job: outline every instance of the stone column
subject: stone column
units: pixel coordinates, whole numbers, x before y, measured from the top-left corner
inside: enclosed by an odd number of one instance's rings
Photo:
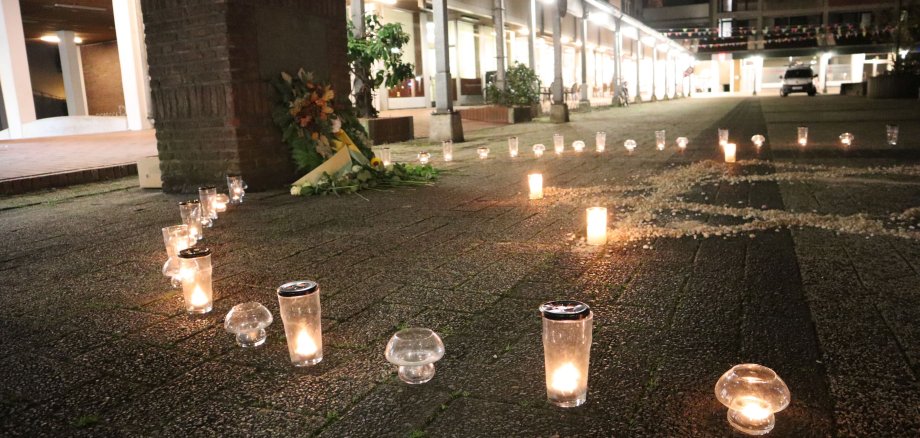
[[[613,48],[614,54],[614,74],[612,83],[613,89],[612,103],[618,104],[620,95],[622,94],[622,62],[621,64],[623,44],[621,26],[621,19],[617,18],[615,23],[614,40],[614,44]],[[625,96],[628,101],[629,96]]]
[[[637,30],[637,37],[634,43],[634,53],[636,68],[636,74],[634,87],[635,87],[636,95],[635,102],[642,102],[640,82],[642,61],[644,57],[644,49],[641,42],[641,35]]]
[[[17,139],[23,136],[22,125],[36,120],[34,103],[19,2],[15,1],[0,1],[0,88],[2,88],[3,102],[6,114],[10,138]]]
[[[569,121],[569,117],[568,108],[564,99],[564,89],[562,67],[561,19],[565,14],[567,3],[565,0],[557,0],[557,7],[552,8],[553,49],[554,57],[554,80],[551,86],[552,95],[551,116],[551,121],[555,123],[564,123]]]
[[[529,67],[536,72],[535,42],[536,38],[536,26],[537,0],[529,0],[530,5],[529,10],[529,20],[528,53]]]
[[[135,130],[150,129],[152,125],[148,117],[150,110],[150,95],[144,26],[140,0],[113,0],[113,11],[123,90],[128,130]]]
[[[827,80],[828,66],[830,55],[827,53],[822,53],[819,59],[819,80],[821,84],[821,94],[827,94]]]
[[[463,142],[463,136],[462,123],[459,113],[454,111],[450,91],[453,81],[450,72],[448,27],[447,22],[448,15],[447,0],[436,0],[432,1],[433,9],[433,14],[435,41],[435,58],[436,62],[435,91],[436,110],[430,117],[430,140],[435,141],[451,140],[455,142]]]
[[[360,38],[364,36],[365,30],[365,24],[364,20],[365,12],[365,0],[351,0],[350,10],[351,18],[353,25],[353,32],[356,38]]]
[[[657,41],[656,44],[652,45],[651,51],[652,53],[652,92],[651,101],[654,102],[658,100],[657,93],[659,83],[657,75],[658,58]]]
[[[85,88],[81,56],[80,51],[74,40],[75,36],[74,32],[70,31],[58,31],[57,34],[59,41],[58,45],[63,79],[65,89],[67,109],[69,116],[84,116],[88,114],[87,102]]]
[[[497,88],[503,90],[506,88],[505,70],[505,52],[504,11],[505,9],[504,0],[494,0],[493,21],[495,31],[496,55],[496,69],[495,84]]]
[[[587,33],[588,25],[586,5],[584,1],[582,1],[583,11],[583,15],[581,19],[580,34],[580,38],[582,42],[580,49],[581,54],[580,59],[582,69],[581,70],[580,98],[579,102],[579,106],[585,106],[590,107],[590,102],[588,93],[587,74]]]
[[[673,90],[672,85],[673,74],[670,51],[665,52],[664,69],[664,100],[670,100],[672,91]]]

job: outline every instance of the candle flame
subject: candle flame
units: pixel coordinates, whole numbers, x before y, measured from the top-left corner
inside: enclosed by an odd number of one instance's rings
[[[580,373],[573,363],[566,363],[555,370],[552,376],[551,385],[553,390],[563,395],[574,394],[578,386],[578,382],[580,377]]]
[[[309,334],[305,328],[299,331],[295,340],[295,353],[301,356],[309,357],[314,355],[318,352],[318,348],[313,338]]]
[[[209,303],[209,299],[200,286],[196,284],[196,285],[190,296],[190,304],[195,307],[205,307]]]
[[[764,402],[758,399],[754,399],[744,404],[739,411],[746,418],[756,421],[765,420],[771,413],[771,412]]]

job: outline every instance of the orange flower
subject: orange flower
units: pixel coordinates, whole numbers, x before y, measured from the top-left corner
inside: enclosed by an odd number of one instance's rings
[[[314,133],[311,133],[311,138],[314,140],[318,140],[319,136],[320,135],[316,132],[312,132]]]

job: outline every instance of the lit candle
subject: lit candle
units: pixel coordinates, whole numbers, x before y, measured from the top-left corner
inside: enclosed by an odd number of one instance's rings
[[[758,149],[762,147],[765,141],[765,137],[762,135],[758,134],[753,136],[752,136],[751,140],[755,146]]]
[[[167,255],[167,260],[162,269],[162,274],[174,280],[175,286],[178,286],[179,275],[180,271],[180,262],[178,258],[178,253],[191,246],[196,240],[189,235],[189,227],[185,224],[161,228],[165,248]]]
[[[580,140],[577,140],[572,143],[572,147],[575,152],[578,153],[582,152],[585,148],[585,146],[586,146],[584,142]]]
[[[485,147],[478,147],[477,150],[478,157],[483,160],[487,158],[489,153],[489,148]]]
[[[854,137],[852,134],[847,132],[840,135],[839,138],[843,146],[847,147],[851,145],[853,141]]]
[[[443,158],[445,162],[449,162],[453,160],[453,146],[451,140],[446,140],[442,142],[442,148]]]
[[[212,308],[213,298],[212,281],[211,250],[207,248],[192,247],[179,252],[180,268],[180,275],[186,310],[189,314],[204,314],[210,312]]]
[[[624,147],[626,148],[629,153],[631,153],[636,149],[637,145],[636,141],[632,139],[627,139],[624,143]]]
[[[689,141],[687,137],[678,137],[676,140],[677,146],[682,150],[686,149],[687,145],[688,145]]]
[[[543,144],[535,144],[533,147],[534,156],[538,158],[543,156],[544,153],[546,148]]]
[[[587,394],[588,375],[592,334],[592,314],[589,306],[577,301],[563,300],[544,303],[540,308],[543,324],[543,339],[546,388],[548,401],[560,407],[575,407],[585,403]]]
[[[509,157],[514,158],[518,156],[519,148],[519,140],[517,136],[508,137],[508,141]]]
[[[554,146],[554,150],[557,155],[561,155],[564,150],[564,138],[562,134],[554,134],[553,136]]]
[[[598,131],[596,134],[596,152],[604,152],[605,148],[606,138],[606,132],[602,131]]]
[[[665,150],[666,146],[666,130],[655,130],[656,145],[657,149],[661,151]]]
[[[736,163],[736,157],[737,147],[735,143],[728,143],[723,146],[724,154],[724,159],[726,163]]]
[[[807,145],[808,139],[808,127],[802,126],[797,127],[797,141],[799,146],[803,147]]]
[[[788,388],[779,376],[771,369],[757,364],[741,364],[733,367],[721,376],[715,386],[715,394],[718,400],[728,408],[727,417],[729,423],[733,428],[750,435],[763,435],[769,433],[775,425],[775,413],[784,409],[788,406],[790,399],[790,393]]]
[[[215,207],[215,199],[217,195],[216,188],[215,186],[204,186],[198,188],[201,214],[201,219],[204,226],[210,228],[213,224],[214,220],[218,219],[218,213]]]
[[[380,150],[380,157],[382,162],[385,167],[390,165],[392,163],[391,158],[391,152],[390,148],[386,147],[385,147]]]
[[[893,146],[897,145],[898,141],[899,126],[895,124],[886,124],[886,140],[889,146]]]
[[[230,199],[230,204],[235,205],[241,204],[245,195],[245,191],[248,187],[240,175],[234,174],[228,174],[226,178],[227,180],[228,191]]]
[[[719,128],[718,130],[718,134],[719,146],[723,146],[728,143],[729,139],[729,130],[726,128]]]
[[[604,207],[592,207],[587,209],[587,233],[586,242],[590,245],[604,245],[607,241],[607,209]]]
[[[219,213],[227,211],[227,206],[231,199],[226,195],[222,194],[217,194],[212,197],[212,205],[215,212]]]
[[[320,294],[320,289],[317,283],[305,280],[286,283],[278,288],[277,293],[279,301],[279,308],[286,335],[290,359],[293,365],[298,367],[315,365],[323,360]]]
[[[529,199],[534,200],[543,199],[543,179],[542,174],[528,174],[528,180],[530,192]]]
[[[423,151],[418,154],[418,159],[421,164],[426,164],[430,161],[430,155],[427,151]]]
[[[188,201],[179,202],[180,214],[182,221],[188,228],[189,236],[197,241],[203,239],[203,233],[201,217],[200,202],[197,200],[188,200]]]

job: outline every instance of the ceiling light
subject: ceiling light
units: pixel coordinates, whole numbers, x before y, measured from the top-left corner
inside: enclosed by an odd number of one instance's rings
[[[107,8],[99,7],[87,6],[72,4],[67,4],[55,3],[53,7],[68,9],[88,11],[95,12],[107,12]]]
[[[42,41],[52,43],[56,43],[54,44],[60,43],[60,38],[56,35],[45,35],[38,38]],[[74,39],[74,43],[79,44],[83,43],[83,39],[79,37],[75,36]]]

